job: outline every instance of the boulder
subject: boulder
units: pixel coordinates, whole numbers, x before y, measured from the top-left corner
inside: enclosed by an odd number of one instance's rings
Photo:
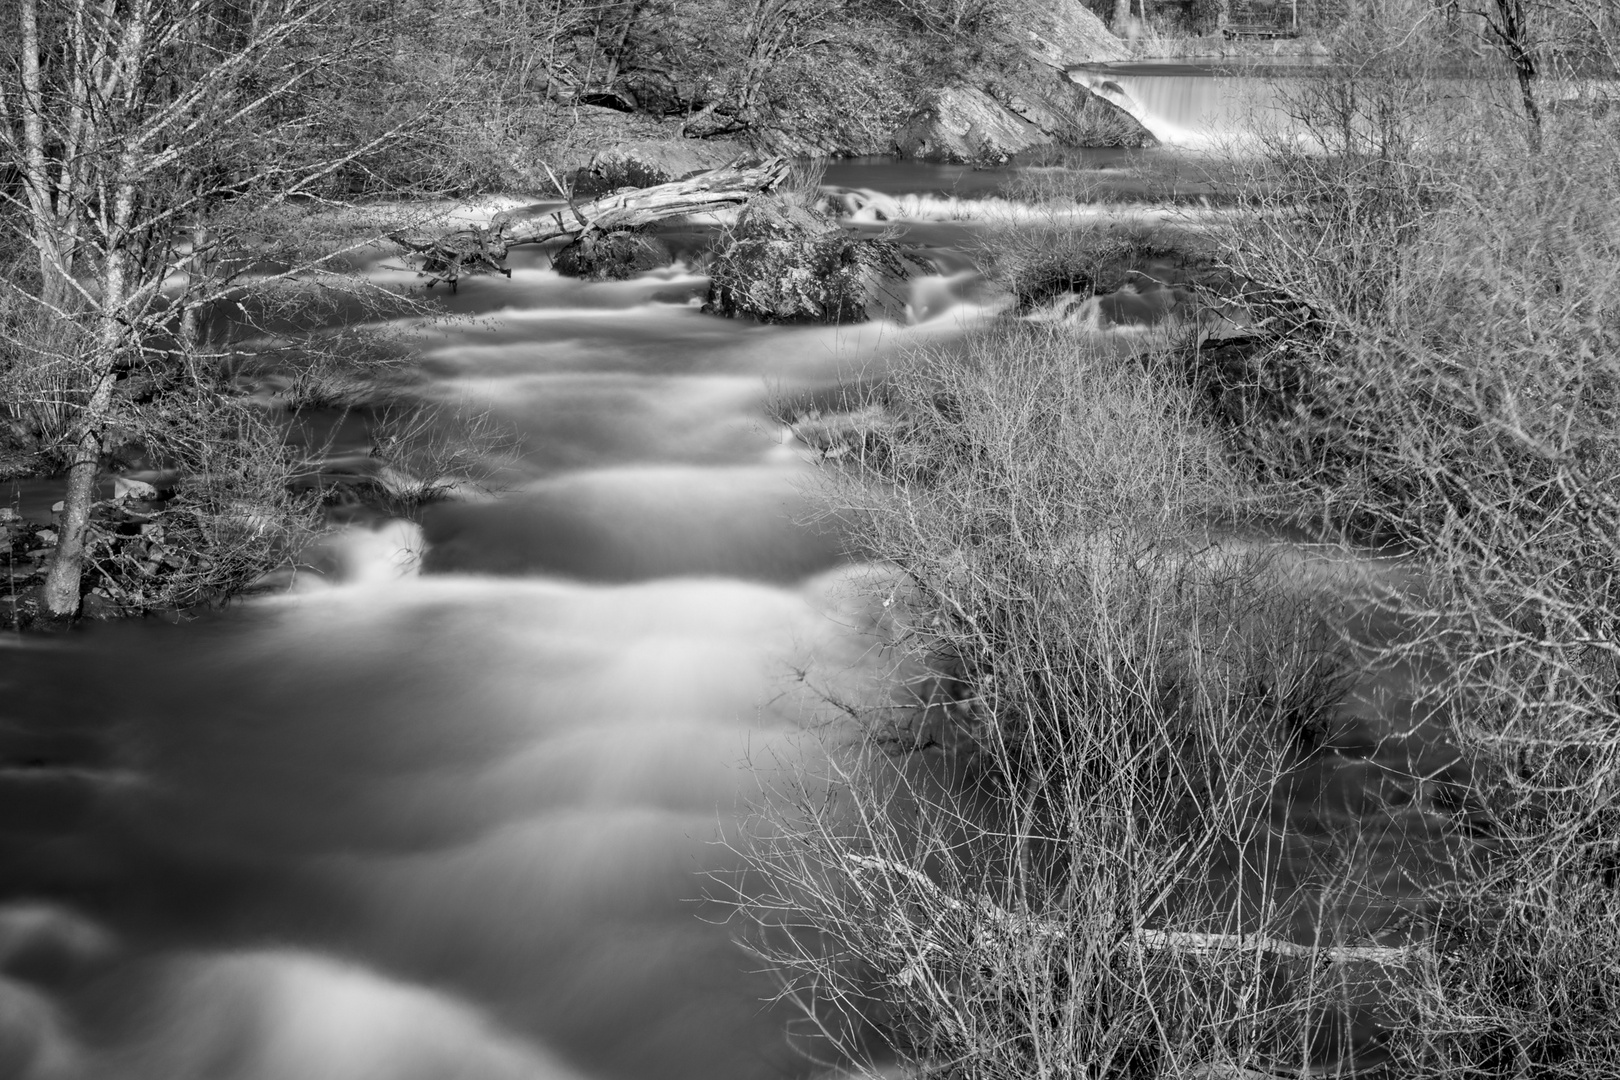
[[[1012,155],[1049,142],[1050,137],[1033,124],[1016,114],[984,91],[967,87],[947,87],[931,92],[894,134],[895,147],[902,156],[946,163],[999,164]]]
[[[880,317],[903,322],[909,298],[908,278],[926,267],[905,255],[891,240],[852,237],[831,221],[779,195],[758,198],[742,213],[726,248],[711,262],[709,294],[703,310],[727,317],[752,317],[766,322],[853,323]]]
[[[622,280],[635,277],[647,271],[667,266],[674,260],[668,247],[654,235],[633,231],[602,232],[594,230],[585,233],[555,254],[552,261],[558,272],[566,276],[595,280]]]
[[[1104,96],[1058,72],[1033,64],[1017,78],[996,86],[997,96],[976,88],[950,87],[932,91],[894,134],[895,149],[903,156],[944,163],[1001,164],[1012,156],[1042,146],[1153,147],[1159,142],[1141,122]]]
[[[740,214],[733,232],[736,238],[801,240],[841,230],[837,222],[831,218],[790,197],[781,195],[766,195],[751,200]]]
[[[586,167],[574,173],[573,190],[576,197],[591,197],[612,192],[624,187],[648,187],[681,179],[722,166],[747,152],[741,144],[726,140],[664,139],[642,139],[628,141],[596,152]]]
[[[158,495],[157,489],[151,484],[141,480],[120,475],[114,477],[114,501],[120,501],[131,498],[138,499],[155,499]]]
[[[1096,15],[1080,0],[1048,0],[1041,6],[1037,23],[1028,31],[1030,56],[1044,64],[1062,71],[1079,64],[1100,63],[1128,60],[1131,54],[1125,42],[1113,35]]]

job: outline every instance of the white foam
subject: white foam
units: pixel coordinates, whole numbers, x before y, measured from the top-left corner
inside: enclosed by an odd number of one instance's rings
[[[145,1020],[134,1037],[101,1051],[84,1069],[63,1076],[118,1080],[383,1080],[576,1080],[578,1074],[540,1049],[500,1030],[472,1007],[443,992],[405,983],[355,965],[290,949],[194,954],[167,962],[155,978]]]

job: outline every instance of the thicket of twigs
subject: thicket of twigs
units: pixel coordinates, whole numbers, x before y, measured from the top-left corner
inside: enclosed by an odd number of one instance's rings
[[[1380,1074],[1419,1077],[1603,1077],[1620,1075],[1619,712],[1615,578],[1620,548],[1620,129],[1589,81],[1543,79],[1536,114],[1481,51],[1456,56],[1459,27],[1426,15],[1349,26],[1340,45],[1348,64],[1288,80],[1289,126],[1270,132],[1233,171],[1247,213],[1218,245],[1255,323],[1240,337],[1127,358],[1023,326],[915,359],[836,449],[837,500],[868,549],[897,568],[887,599],[901,613],[890,649],[926,659],[935,676],[916,687],[921,721],[899,728],[875,712],[868,740],[789,793],[755,830],[742,907],[758,921],[757,946],[823,1037],[857,1062],[897,1059],[922,1076],[1186,1077]],[[1306,841],[1284,809],[1322,798],[1308,786],[1357,690],[1396,671],[1415,678],[1385,713],[1427,723],[1445,766],[1364,786],[1363,816]],[[1279,514],[1327,549],[1379,552],[1363,571],[1235,541],[1231,522]],[[1428,823],[1424,851],[1385,847],[1377,832],[1403,813]],[[1407,891],[1398,916],[1375,927],[1365,916],[1392,883]],[[1001,253],[1035,267],[1051,243]]]
[[[840,505],[868,548],[897,568],[889,603],[900,613],[890,648],[925,657],[932,675],[914,687],[922,716],[872,711],[861,751],[831,754],[829,772],[783,792],[754,835],[743,907],[761,925],[756,945],[823,1036],[859,1062],[896,1057],[929,1076],[1196,1076],[1243,1068],[1288,1073],[1345,1062],[1371,1022],[1362,998],[1387,967],[1418,963],[1415,952],[1378,945],[1347,911],[1366,868],[1356,842],[1290,832],[1299,769],[1323,755],[1351,678],[1347,648],[1331,627],[1343,569],[1211,531],[1254,495],[1204,422],[1198,396],[1138,358],[1078,343],[1070,331],[1014,325],[913,359],[884,394],[889,423],[868,426],[838,458]]]
[[[1422,28],[1404,38],[1367,31],[1363,67],[1305,85],[1293,105],[1332,154],[1271,153],[1255,226],[1228,237],[1233,265],[1254,283],[1268,324],[1233,385],[1229,369],[1219,390],[1233,444],[1244,458],[1290,489],[1302,516],[1328,531],[1405,550],[1430,583],[1421,601],[1390,596],[1412,630],[1403,648],[1442,657],[1445,674],[1428,693],[1454,716],[1455,737],[1473,758],[1489,857],[1469,861],[1454,886],[1437,890],[1436,934],[1450,958],[1406,992],[1405,1067],[1422,1076],[1620,1076],[1620,973],[1615,874],[1620,827],[1613,796],[1620,776],[1620,637],[1616,621],[1620,559],[1620,238],[1620,127],[1610,106],[1590,97],[1602,84],[1543,82],[1539,121],[1510,92],[1496,100],[1433,75],[1433,37]]]

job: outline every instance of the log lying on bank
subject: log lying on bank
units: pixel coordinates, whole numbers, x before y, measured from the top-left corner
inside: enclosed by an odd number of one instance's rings
[[[1245,952],[1257,952],[1330,964],[1369,963],[1381,966],[1403,966],[1429,954],[1423,946],[1336,945],[1302,944],[1258,934],[1229,934],[1138,928],[1119,943],[1122,948],[1145,952],[1166,952],[1188,957],[1228,955]],[[973,905],[950,896],[919,870],[879,857],[851,854],[844,857],[856,877],[877,876],[905,881],[929,902],[945,910],[962,913],[970,910],[995,931],[1046,939],[1062,939],[1067,933],[1055,924],[1006,911],[981,897]]]
[[[460,276],[496,272],[511,276],[503,261],[511,247],[582,235],[592,231],[615,231],[645,226],[665,219],[743,204],[758,194],[778,187],[788,175],[788,160],[782,157],[771,157],[750,165],[737,162],[685,179],[646,188],[618,192],[590,201],[547,210],[518,209],[497,215],[487,228],[477,226],[433,236],[390,235],[429,278],[429,287],[441,281],[455,286]]]
[[[898,909],[905,913],[883,927],[889,939],[879,966],[899,965],[888,978],[895,986],[919,988],[937,1003],[953,1007],[958,995],[972,995],[998,985],[986,1000],[1006,1007],[1006,987],[1019,985],[1024,976],[995,970],[997,963],[1024,965],[1046,947],[1060,964],[1066,955],[1093,953],[1090,941],[1070,942],[1070,932],[1058,922],[1007,910],[983,895],[969,899],[954,898],[919,869],[882,857],[847,852],[841,857],[864,912]],[[1227,934],[1136,928],[1119,936],[1112,948],[1138,959],[1155,954],[1179,966],[1200,958],[1238,959],[1245,971],[1251,967],[1245,953],[1317,964],[1368,964],[1379,968],[1398,967],[1435,957],[1429,946],[1420,943],[1403,946],[1302,944],[1260,934]],[[1355,1076],[1360,1072],[1345,1060],[1304,1068],[1271,1061],[1251,1050],[1247,1063],[1217,1060],[1183,1065],[1173,1073],[1184,1080],[1304,1080],[1308,1077]],[[1036,1022],[1031,1014],[1013,1012],[1014,1024]],[[963,1033],[971,1030],[958,1012],[953,1017]],[[984,1034],[983,1029],[973,1029],[969,1039]]]

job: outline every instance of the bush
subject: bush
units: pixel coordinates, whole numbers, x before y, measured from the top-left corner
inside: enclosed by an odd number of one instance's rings
[[[1019,311],[1027,311],[1063,294],[1096,295],[1111,292],[1133,282],[1143,271],[1159,269],[1153,264],[1169,261],[1185,264],[1190,261],[1186,252],[1171,246],[1161,231],[1148,223],[1115,220],[1076,223],[1056,215],[1012,223],[992,230],[984,238],[980,261],[990,275],[1012,292]]]
[[[1613,966],[1617,815],[1611,793],[1620,778],[1620,623],[1620,219],[1620,127],[1590,109],[1553,110],[1531,131],[1513,85],[1480,80],[1484,100],[1458,101],[1451,73],[1467,64],[1447,43],[1450,28],[1363,31],[1362,66],[1309,81],[1294,110],[1326,156],[1277,143],[1249,180],[1258,213],[1224,238],[1263,329],[1239,346],[1227,342],[1195,364],[1240,459],[1291,490],[1298,520],[1328,537],[1347,537],[1406,553],[1426,587],[1382,598],[1410,630],[1392,649],[1432,673],[1430,708],[1447,717],[1474,773],[1473,809],[1456,823],[1479,841],[1454,885],[1433,884],[1433,934],[1447,957],[1398,990],[1406,1002],[1399,1044],[1406,1068],[1426,1076],[1620,1076],[1620,975]]]
[[[1307,857],[1279,818],[1297,768],[1321,754],[1348,680],[1330,599],[1308,559],[1243,543],[1215,524],[1247,510],[1255,497],[1201,420],[1198,399],[1139,360],[1045,329],[1009,323],[958,348],[926,352],[896,374],[879,412],[857,399],[863,429],[836,461],[836,503],[865,548],[894,569],[881,594],[891,623],[886,646],[912,661],[911,708],[867,711],[855,750],[830,749],[827,768],[780,796],[755,831],[740,902],[761,927],[756,946],[823,1034],[857,1061],[897,1056],[924,1076],[1213,1076],[1230,1067],[1299,1072],[1349,1054],[1349,1026],[1370,978],[1365,969],[1282,939],[1315,933],[1324,948],[1358,932],[1333,920],[1336,897],[1353,887],[1354,838]]]
[[[710,288],[703,310],[729,317],[750,317],[772,322],[856,323],[879,315],[903,319],[907,300],[904,284],[916,266],[891,239],[851,237],[833,220],[806,206],[811,192],[802,188],[796,192],[757,197],[741,212],[736,226],[725,235],[709,266]]]

